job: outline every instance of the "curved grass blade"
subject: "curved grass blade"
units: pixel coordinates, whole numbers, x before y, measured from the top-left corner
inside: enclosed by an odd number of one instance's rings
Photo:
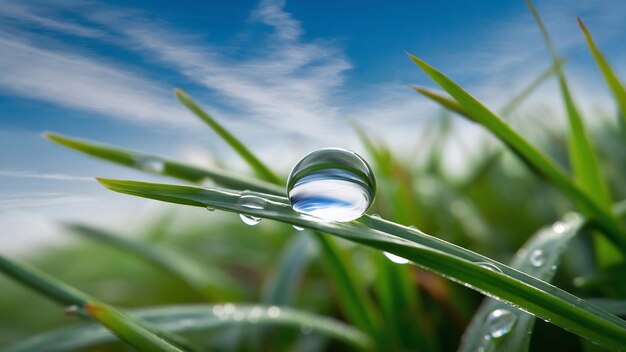
[[[626,89],[620,79],[611,67],[608,61],[596,45],[590,33],[582,20],[578,17],[579,24],[584,35],[593,57],[596,62],[615,98],[621,111],[621,125],[625,133],[626,131]]]
[[[183,351],[169,342],[173,339],[179,342],[178,338],[172,335],[163,334],[159,336],[157,332],[145,326],[140,322],[127,316],[123,313],[94,299],[88,295],[60,282],[37,270],[19,262],[0,256],[0,271],[34,290],[67,307],[76,307],[79,313],[88,316],[97,321],[119,338],[139,350],[149,351],[178,352]]]
[[[92,239],[117,248],[145,261],[177,277],[204,297],[210,300],[220,300],[243,296],[242,286],[225,273],[216,269],[205,266],[189,257],[163,246],[151,245],[115,235],[105,231],[81,224],[65,224],[65,228],[81,236]]]
[[[457,104],[461,106],[466,114],[472,116],[472,120],[484,126],[503,142],[537,173],[549,181],[571,199],[578,204],[585,214],[595,219],[609,239],[615,243],[622,251],[626,253],[626,238],[623,234],[620,225],[609,210],[572,182],[564,170],[549,157],[534,147],[494,113],[455,83],[433,67],[409,53],[410,58],[426,73],[455,99]]]
[[[523,352],[528,351],[535,320],[534,316],[514,308],[500,301],[489,298],[483,302],[465,331],[459,351],[470,352],[482,350],[516,352]],[[565,251],[571,239],[578,234],[583,224],[579,216],[571,214],[562,221],[556,223],[550,227],[538,231],[517,253],[509,266],[546,282],[550,282],[554,276],[562,255]],[[494,327],[487,322],[488,315],[500,309],[506,310],[516,317],[512,327],[509,332],[497,339],[492,338]]]
[[[607,184],[604,178],[595,152],[587,134],[581,115],[575,104],[563,70],[559,69],[557,73],[558,80],[568,117],[569,125],[568,152],[569,151],[570,162],[573,170],[574,178],[582,189],[601,207],[606,210],[610,209],[611,204],[611,200]],[[537,11],[530,0],[525,0],[536,21],[541,31],[556,66],[560,59],[556,52],[546,28]]]
[[[269,182],[277,184],[282,184],[283,180],[261,162],[249,149],[208,114],[186,93],[180,89],[176,89],[175,94],[176,98],[208,125],[225,141],[251,166],[256,174],[262,179]]]
[[[296,294],[297,286],[307,267],[314,251],[312,247],[313,242],[308,233],[303,234],[292,238],[285,245],[276,267],[271,273],[266,280],[262,295],[262,302],[268,304],[287,306],[293,304],[293,300]]]
[[[180,204],[215,207],[222,210],[274,220],[327,233],[403,257],[422,267],[489,296],[504,301],[607,348],[618,350],[626,348],[626,321],[608,313],[595,306],[545,282],[483,256],[421,232],[378,218],[364,216],[358,221],[348,223],[322,222],[294,211],[286,198],[250,192],[245,193],[188,186],[168,185],[122,180],[98,179],[102,184],[113,191]],[[263,209],[254,209],[238,205],[241,195],[254,195],[264,200]]]
[[[357,329],[336,320],[294,309],[274,306],[225,304],[223,305],[191,305],[169,306],[134,310],[129,313],[138,319],[145,321],[162,330],[172,333],[186,333],[212,330],[226,326],[245,326],[274,325],[299,329],[304,326],[317,333],[325,335],[358,349],[367,350],[372,349],[372,342],[370,338]],[[7,348],[4,352],[49,351],[68,351],[93,347],[116,341],[115,337],[99,326],[89,323],[64,328],[37,336]]]
[[[285,193],[284,188],[249,178],[245,178],[228,172],[224,170],[210,170],[172,161],[156,156],[97,143],[76,139],[47,132],[44,137],[56,143],[91,156],[143,171],[159,174],[193,182],[200,182],[209,179],[226,188],[255,190],[260,192],[281,195]]]

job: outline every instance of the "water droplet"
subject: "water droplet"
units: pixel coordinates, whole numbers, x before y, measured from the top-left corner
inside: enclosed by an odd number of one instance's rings
[[[385,252],[382,253],[391,261],[398,264],[406,264],[410,262],[408,259],[401,257],[391,253]]]
[[[371,215],[372,218],[381,219],[381,216],[378,214],[375,213]]]
[[[479,262],[478,265],[482,267],[495,272],[502,273],[502,271],[500,268],[493,264],[488,262]]]
[[[212,309],[213,314],[218,317],[224,314],[224,307],[221,305],[215,305]]]
[[[82,308],[77,305],[71,305],[67,307],[66,307],[64,311],[64,314],[67,315],[75,315],[80,313],[81,309]]]
[[[209,206],[205,208],[207,209],[207,210],[211,212],[215,211],[215,208]]]
[[[338,148],[324,148],[313,151],[302,158],[291,171],[287,183],[287,191],[292,208],[296,211],[305,214],[327,221],[351,221],[361,217],[371,205],[375,196],[376,184],[374,176],[368,164],[359,156],[353,152]]]
[[[263,309],[259,307],[254,307],[250,312],[248,318],[248,320],[250,323],[254,323],[258,322],[263,313]]]
[[[552,229],[554,232],[558,234],[562,233],[567,229],[567,225],[565,223],[558,221],[560,222],[557,222],[552,225]]]
[[[271,318],[276,318],[280,315],[281,311],[279,307],[275,306],[272,306],[268,308],[268,316]]]
[[[144,171],[155,173],[161,173],[164,171],[165,167],[163,160],[155,157],[137,157],[134,162],[136,167]]]
[[[412,225],[408,226],[409,229],[418,230],[418,229],[415,225]]]
[[[238,204],[243,207],[251,209],[259,210],[264,209],[265,203],[266,205],[266,200],[260,197],[253,195],[244,195],[240,197]],[[245,224],[253,226],[257,224],[261,221],[261,218],[250,215],[244,214],[240,214],[240,218]]]
[[[517,320],[517,315],[506,309],[496,309],[489,314],[486,319],[487,329],[486,334],[484,338],[490,340],[499,338],[509,333]]]
[[[304,229],[303,227],[299,227],[299,226],[294,225],[292,226],[295,230],[299,231],[303,231]]]
[[[540,267],[545,264],[546,258],[545,254],[544,253],[541,249],[534,249],[530,254],[529,259],[532,266],[536,267]]]
[[[228,303],[230,304],[225,304],[223,308],[223,314],[225,315],[229,315],[233,314],[236,310],[236,307],[232,304]]]

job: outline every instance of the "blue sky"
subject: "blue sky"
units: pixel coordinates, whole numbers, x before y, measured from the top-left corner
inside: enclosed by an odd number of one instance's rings
[[[539,33],[523,1],[276,1],[77,1],[29,1],[7,0],[0,2],[0,194],[0,247],[8,248],[16,239],[50,232],[50,219],[73,217],[125,218],[127,211],[148,203],[109,194],[89,179],[93,176],[147,178],[138,173],[88,159],[41,140],[42,131],[53,131],[175,157],[203,165],[219,159],[240,168],[240,164],[222,143],[173,99],[173,87],[184,88],[263,157],[285,170],[300,156],[316,147],[335,146],[360,149],[347,121],[354,118],[401,150],[420,144],[415,139],[422,123],[436,117],[438,108],[406,89],[408,83],[432,85],[404,54],[406,50],[428,61],[496,108],[550,64]],[[587,1],[544,0],[536,2],[561,53],[569,59],[567,68],[578,97],[584,97],[582,108],[591,111],[598,106],[610,113],[614,108],[588,54],[574,17],[583,17],[597,41],[622,75],[626,74],[626,49],[622,43],[626,28],[626,2],[617,0]],[[532,98],[535,104],[549,107],[557,119],[561,108],[553,85],[548,84]],[[472,127],[464,123],[459,134],[472,134]]]

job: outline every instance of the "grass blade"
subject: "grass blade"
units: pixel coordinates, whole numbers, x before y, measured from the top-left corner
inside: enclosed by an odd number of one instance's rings
[[[246,178],[221,170],[210,170],[172,161],[156,156],[87,141],[72,138],[48,132],[43,134],[45,138],[56,143],[88,155],[94,157],[143,171],[169,176],[192,182],[200,182],[209,179],[226,188],[255,190],[260,192],[281,195],[285,193],[284,188],[250,178]]]
[[[186,93],[179,89],[175,89],[175,95],[178,100],[208,125],[225,141],[251,166],[256,174],[262,179],[269,182],[277,184],[283,184],[283,180],[261,162],[249,149],[208,114]]]
[[[98,179],[102,184],[113,191],[181,204],[207,206],[227,211],[270,219],[327,233],[397,255],[408,259],[420,266],[489,296],[505,301],[565,329],[611,349],[626,349],[626,322],[611,314],[547,283],[483,256],[415,230],[382,219],[365,216],[358,221],[348,223],[322,222],[295,212],[286,198],[249,192],[243,194],[261,197],[266,202],[261,210],[239,206],[240,192],[186,186],[166,185],[133,181]],[[493,270],[494,265],[499,270]]]
[[[457,104],[461,106],[466,114],[470,116],[473,120],[487,128],[537,173],[546,179],[571,199],[579,205],[585,214],[594,218],[599,224],[609,239],[615,243],[622,251],[626,253],[626,238],[622,235],[621,227],[612,214],[603,204],[599,204],[596,198],[593,198],[571,181],[566,172],[550,158],[534,147],[494,113],[446,76],[419,58],[409,54],[410,58],[426,73],[455,99]],[[425,90],[420,88],[420,93]]]
[[[570,161],[575,179],[581,188],[591,197],[595,200],[598,205],[604,209],[610,209],[611,201],[607,185],[602,174],[600,166],[595,152],[587,134],[585,128],[581,115],[575,104],[565,77],[563,70],[559,69],[557,73],[558,80],[567,112],[569,124],[569,129],[568,148]],[[557,54],[546,28],[537,11],[530,0],[526,0],[527,4],[538,24],[556,66],[560,59]]]
[[[482,350],[496,351],[523,352],[528,351],[532,332],[535,321],[534,316],[514,308],[500,301],[489,298],[482,303],[465,332],[459,351],[468,352]],[[565,251],[571,239],[578,234],[583,223],[578,216],[568,217],[563,221],[559,221],[552,226],[538,231],[517,253],[509,266],[544,281],[549,282],[553,279],[562,255]],[[496,340],[485,338],[493,327],[487,323],[487,318],[490,314],[500,308],[514,313],[517,318],[510,332]]]
[[[615,98],[621,111],[621,125],[625,133],[626,131],[626,89],[623,84],[593,40],[590,33],[582,20],[578,18],[579,24],[584,35],[593,57],[596,62]]]
[[[130,345],[140,350],[160,351],[169,352],[183,351],[144,326],[140,322],[128,317],[123,313],[111,307],[99,302],[91,297],[42,273],[35,269],[2,256],[0,256],[0,271],[34,290],[67,307],[77,307],[80,312],[85,312],[89,316],[104,326],[116,336]]]
[[[220,300],[242,296],[242,287],[225,273],[216,269],[207,267],[191,258],[166,247],[134,241],[124,237],[117,236],[105,231],[81,224],[65,224],[67,229],[81,236],[92,239],[117,248],[145,261],[177,277],[204,297],[210,300]]]
[[[285,307],[254,305],[242,305],[227,304],[223,305],[188,305],[157,307],[130,311],[132,316],[147,322],[160,329],[172,333],[185,333],[207,331],[231,325],[252,327],[262,325],[273,325],[298,329],[302,326],[307,326],[314,331],[350,345],[355,348],[366,350],[371,349],[372,343],[371,339],[360,331],[348,325],[333,319]],[[115,341],[114,336],[95,324],[87,323],[42,334],[7,348],[4,352],[49,351],[67,351],[94,347]]]

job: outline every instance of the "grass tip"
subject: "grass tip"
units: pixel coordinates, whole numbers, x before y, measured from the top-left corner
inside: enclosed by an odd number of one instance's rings
[[[587,34],[588,32],[586,25],[585,25],[580,16],[577,16],[577,20],[579,24],[579,25],[584,33]]]

